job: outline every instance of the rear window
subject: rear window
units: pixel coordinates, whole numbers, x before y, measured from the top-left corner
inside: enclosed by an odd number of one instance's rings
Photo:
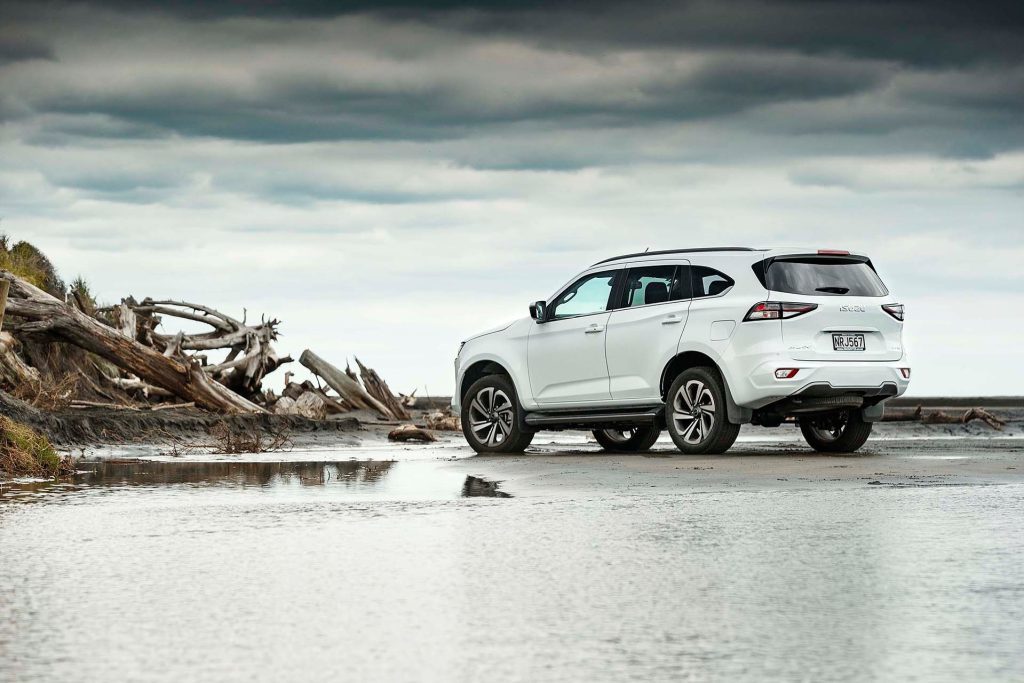
[[[735,284],[733,279],[721,272],[705,266],[693,265],[691,269],[692,298],[700,298],[716,296],[725,292]]]
[[[798,259],[777,259],[768,263],[767,271],[764,270],[764,262],[755,265],[755,271],[764,286],[771,291],[813,296],[853,296],[876,297],[886,296],[888,292],[881,280],[868,262],[830,258],[802,258]]]

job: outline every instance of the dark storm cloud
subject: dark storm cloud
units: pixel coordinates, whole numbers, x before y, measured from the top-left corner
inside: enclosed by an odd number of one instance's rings
[[[626,3],[615,0],[410,0],[301,1],[179,0],[100,0],[94,4],[128,12],[154,11],[197,20],[231,17],[298,18],[327,18],[349,14],[374,14],[397,19],[409,19],[476,32],[511,35],[566,45],[590,45],[593,50],[611,46],[687,46],[790,49],[816,53],[840,52],[859,57],[892,59],[912,64],[935,65],[1002,59],[1017,60],[1024,52],[1020,34],[1024,27],[1024,3],[1010,0],[963,2],[956,0],[642,0]]]
[[[13,34],[9,29],[0,29],[0,67],[12,63],[38,59],[48,60],[53,58],[53,53],[50,47],[44,43],[23,38]]]
[[[39,93],[37,86],[5,89],[0,114],[6,118],[46,112],[120,121],[125,137],[170,134],[279,142],[326,140],[434,140],[464,137],[481,128],[523,123],[577,128],[619,126],[725,117],[768,105],[842,98],[886,90],[893,75],[912,69],[939,76],[952,71],[951,80],[902,86],[893,92],[886,116],[808,118],[812,129],[855,132],[858,126],[910,125],[930,108],[964,111],[986,125],[1013,127],[1021,106],[1021,79],[1003,76],[1024,62],[1024,3],[849,2],[535,2],[222,2],[99,2],[95,5],[62,4],[7,5],[8,40],[0,36],[0,64],[56,55],[36,37],[51,34],[58,43],[71,28],[68,17],[88,17],[93,6],[109,13],[96,21],[97,45],[79,48],[100,57],[123,37],[116,27],[119,15],[140,29],[182,35],[181,49],[139,61],[137,78],[107,84],[100,76],[88,83],[71,81]],[[450,75],[460,62],[481,58],[471,47],[487,40],[550,56],[577,56],[579,76],[527,54],[500,55],[493,60],[512,69],[492,75],[485,55],[476,74]],[[348,64],[332,55],[332,47],[344,48],[353,36],[321,36],[307,43],[339,16],[369,21],[363,49],[380,63]],[[249,61],[239,62],[235,81],[210,81],[218,69],[217,32],[223,32],[224,55],[248,45]],[[206,58],[188,69],[191,25],[204,30]],[[274,69],[266,66],[281,51],[306,51],[308,60]],[[647,63],[630,71],[614,61],[644,54]],[[422,64],[421,79],[394,78],[395,70],[412,70]],[[172,78],[147,80],[145,71],[162,74],[177,64],[181,70]],[[125,63],[110,59],[96,67],[125,71]],[[66,120],[62,131],[36,133],[56,139],[70,132]],[[989,80],[977,80],[971,69],[988,69]],[[684,69],[672,62],[685,56],[696,60]],[[958,70],[965,86],[951,87]],[[110,126],[99,126],[94,135],[104,137]],[[91,122],[76,127],[88,137]],[[65,65],[77,58],[56,53]],[[35,29],[19,35],[19,25]]]
[[[450,160],[478,168],[564,170],[636,160],[693,162],[822,153],[926,153],[946,157],[984,158],[1024,146],[1024,13],[1018,3],[852,2],[839,1],[559,2],[106,2],[92,3],[4,4],[5,30],[0,39],[0,119],[24,123],[24,142],[52,146],[122,140],[208,139],[279,144],[340,141],[401,142],[444,146]],[[619,146],[588,145],[591,130],[607,138],[614,130],[668,130],[713,125],[717,134],[666,147],[629,137]],[[325,188],[307,194],[387,202],[420,201],[416,194]],[[770,149],[748,139],[750,132],[775,139]],[[582,144],[550,145],[552,131]],[[483,149],[472,143],[482,138],[496,140]],[[281,186],[279,196],[304,196]]]

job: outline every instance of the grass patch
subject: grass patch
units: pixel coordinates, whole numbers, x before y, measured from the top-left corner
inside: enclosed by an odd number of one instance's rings
[[[96,300],[87,281],[80,275],[70,284],[69,293],[74,299],[79,309],[88,315],[94,316],[96,312],[97,304]]]
[[[57,452],[47,438],[29,427],[4,416],[0,416],[0,472],[9,476],[27,476],[50,477],[66,476],[74,473],[74,462],[70,455],[62,456]]]

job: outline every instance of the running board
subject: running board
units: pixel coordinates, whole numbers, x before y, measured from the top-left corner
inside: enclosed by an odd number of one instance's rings
[[[525,422],[530,427],[558,427],[606,425],[634,425],[658,423],[664,408],[653,408],[649,409],[630,411],[609,411],[580,413],[560,412],[536,412],[526,413]]]

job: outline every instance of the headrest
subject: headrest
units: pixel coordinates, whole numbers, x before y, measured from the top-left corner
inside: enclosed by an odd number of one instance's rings
[[[645,304],[660,303],[665,302],[669,300],[669,293],[667,285],[663,282],[658,281],[654,281],[647,284],[645,288]]]

